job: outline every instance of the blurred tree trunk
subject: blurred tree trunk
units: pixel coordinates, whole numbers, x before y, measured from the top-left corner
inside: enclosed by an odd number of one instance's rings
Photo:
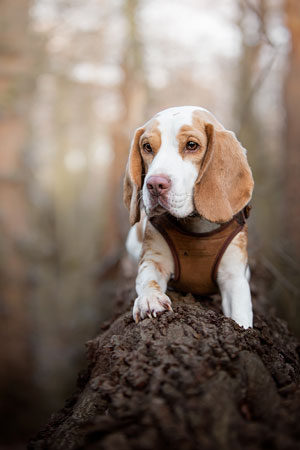
[[[299,315],[300,311],[300,208],[299,196],[300,182],[300,137],[299,116],[300,94],[300,6],[299,0],[285,0],[284,9],[287,27],[290,33],[291,43],[284,88],[284,98],[286,113],[286,119],[284,133],[284,148],[282,154],[284,172],[283,177],[283,195],[281,229],[281,234],[278,246],[280,250],[279,273],[274,273],[277,284],[277,303],[281,315],[288,321],[294,332],[300,335]]]
[[[286,77],[285,90],[286,124],[285,175],[285,223],[285,233],[289,236],[290,250],[295,257],[300,261],[300,204],[299,200],[300,178],[300,132],[299,119],[300,97],[300,4],[299,0],[285,0],[286,23],[290,33],[291,43],[288,72]]]
[[[122,65],[124,79],[120,89],[120,94],[123,112],[121,119],[112,125],[111,133],[113,144],[114,154],[109,181],[108,212],[109,211],[106,235],[106,252],[113,254],[117,252],[122,241],[122,231],[124,231],[123,222],[119,217],[123,215],[120,211],[122,182],[129,150],[130,143],[134,129],[143,123],[146,98],[146,87],[143,64],[143,53],[139,35],[136,16],[138,11],[139,4],[139,0],[126,0],[124,6],[124,15],[127,23],[128,33],[124,49]]]
[[[272,196],[274,189],[273,183],[273,177],[274,169],[270,160],[267,166],[265,162],[266,155],[264,148],[265,131],[261,125],[261,119],[256,103],[258,91],[267,73],[264,68],[260,67],[261,55],[262,50],[269,42],[266,30],[266,23],[269,7],[267,0],[260,0],[252,3],[239,0],[239,16],[237,24],[240,30],[242,41],[241,54],[239,62],[237,88],[235,95],[236,101],[235,113],[238,124],[237,135],[242,144],[248,151],[247,156],[253,172],[255,183],[253,198],[254,209],[253,214],[255,226],[255,231],[260,239],[260,248],[266,248],[271,240],[276,234],[277,228],[274,222],[274,204]],[[254,35],[249,25],[249,18],[254,21],[258,32]],[[272,220],[272,227],[269,226]],[[268,201],[265,200],[268,195]]]
[[[29,332],[28,275],[23,250],[29,226],[28,220],[29,206],[27,189],[28,185],[25,157],[29,139],[29,114],[33,88],[33,62],[29,54],[29,47],[32,43],[28,28],[28,13],[30,4],[30,0],[19,0],[12,2],[8,0],[2,0],[0,6],[0,120],[0,228],[1,232],[0,243],[1,260],[0,265],[0,286],[1,290],[0,307],[0,367],[1,429],[0,433],[2,437],[11,432],[8,425],[23,431],[31,420],[27,412],[31,371],[30,336]],[[14,410],[17,403],[20,410]]]

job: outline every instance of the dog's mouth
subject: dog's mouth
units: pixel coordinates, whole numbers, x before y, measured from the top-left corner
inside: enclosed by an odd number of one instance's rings
[[[148,214],[149,218],[150,217],[158,216],[166,213],[167,212],[176,217],[176,214],[172,213],[172,209],[167,199],[161,196],[159,196],[153,204],[152,204]]]
[[[147,215],[151,218],[152,217],[158,216],[163,214],[167,211],[165,207],[163,207],[159,204],[158,204],[152,208],[151,209]]]
[[[158,198],[158,204],[160,207],[166,209],[164,210],[169,210],[170,206],[168,201],[165,197],[161,196],[159,197]]]
[[[184,208],[186,200],[181,200],[179,204],[175,202],[167,196],[160,195],[158,196],[153,196],[150,200],[150,205],[146,208],[146,212],[149,218],[150,217],[158,216],[163,214],[168,213],[176,218],[183,218],[188,216],[193,215],[194,211],[193,209],[188,211]]]

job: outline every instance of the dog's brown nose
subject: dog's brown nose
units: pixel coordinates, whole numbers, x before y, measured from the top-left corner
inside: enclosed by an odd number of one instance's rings
[[[147,188],[151,195],[157,196],[165,194],[168,192],[171,186],[171,182],[170,178],[164,175],[161,175],[157,176],[150,176],[147,182]]]

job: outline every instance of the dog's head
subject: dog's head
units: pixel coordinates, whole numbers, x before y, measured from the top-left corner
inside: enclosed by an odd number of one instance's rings
[[[130,212],[130,221],[132,225],[140,219],[140,203],[142,199],[147,215],[155,215],[167,211],[172,215],[178,218],[184,218],[196,211],[203,218],[212,222],[223,223],[228,221],[246,205],[251,198],[253,187],[253,180],[250,168],[248,164],[245,151],[232,132],[226,130],[208,110],[190,106],[184,107],[170,108],[157,114],[142,127],[136,130],[132,143],[124,183],[124,201]]]

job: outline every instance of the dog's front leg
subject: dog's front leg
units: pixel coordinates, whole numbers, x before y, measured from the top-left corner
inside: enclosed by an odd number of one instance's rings
[[[133,313],[133,317],[136,322],[147,317],[155,317],[167,310],[172,310],[171,301],[165,293],[167,288],[167,284],[174,270],[174,264],[172,255],[166,242],[157,230],[148,221],[144,236],[143,247],[138,270],[138,275],[136,281],[136,289],[138,296],[134,304]]]
[[[222,305],[225,316],[230,317],[236,321],[239,325],[245,328],[253,327],[253,317],[251,299],[250,289],[249,284],[245,276],[236,277],[236,276],[230,279],[224,280],[219,284],[222,297]]]
[[[247,259],[247,236],[246,231],[241,231],[234,239],[228,247],[221,260],[218,272],[217,279],[222,298],[222,306],[224,315],[233,319],[241,326],[248,328],[253,326],[253,317],[251,297],[249,282],[249,271]]]

